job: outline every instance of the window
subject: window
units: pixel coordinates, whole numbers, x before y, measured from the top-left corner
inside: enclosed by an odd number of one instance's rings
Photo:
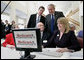
[[[10,22],[10,16],[6,15],[7,14],[2,14],[1,17],[2,20],[5,24],[5,20],[8,20],[9,24]]]
[[[24,27],[24,19],[18,18],[18,25],[20,29],[23,29]]]

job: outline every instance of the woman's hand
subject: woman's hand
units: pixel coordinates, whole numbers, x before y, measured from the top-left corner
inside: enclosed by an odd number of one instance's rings
[[[58,48],[60,49],[56,50],[56,52],[62,52],[60,53],[66,52],[70,52],[70,50],[66,48]]]

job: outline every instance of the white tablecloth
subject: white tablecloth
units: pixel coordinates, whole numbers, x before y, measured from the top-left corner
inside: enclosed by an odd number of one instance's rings
[[[48,56],[46,55],[40,54],[37,52],[33,52],[31,53],[32,55],[36,55],[35,59],[83,59],[83,49],[80,51],[72,53],[68,52],[63,53],[63,56],[59,57]],[[21,51],[17,51],[14,49],[7,48],[5,47],[1,47],[1,59],[19,59],[21,57],[20,52]],[[44,48],[43,51],[48,50],[53,51],[53,52],[57,49],[55,48]],[[23,54],[25,53],[23,52],[22,52]]]

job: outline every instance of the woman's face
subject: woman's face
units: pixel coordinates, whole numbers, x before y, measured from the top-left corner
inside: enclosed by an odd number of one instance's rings
[[[64,29],[64,25],[61,23],[59,21],[57,25],[59,30],[63,30]]]

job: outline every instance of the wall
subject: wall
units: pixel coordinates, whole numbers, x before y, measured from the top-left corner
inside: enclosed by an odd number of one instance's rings
[[[82,1],[79,6],[80,10],[79,8],[79,13],[80,25],[80,30],[83,30],[83,1]]]
[[[81,23],[82,22],[84,21],[82,19],[84,18],[80,18],[81,16],[82,14],[83,16],[83,11],[82,13],[83,7],[83,1],[81,5],[80,6],[80,1],[11,1],[11,5],[10,3],[11,8],[12,8],[10,13],[11,19],[10,20],[14,19],[17,23],[16,10],[17,9],[21,11],[26,14],[27,14],[27,18],[25,19],[23,20],[25,20],[25,24],[27,24],[29,20],[31,14],[33,14],[37,13],[39,6],[41,6],[41,5],[45,7],[45,10],[44,15],[47,15],[48,13],[48,12],[47,8],[48,4],[52,4],[50,3],[55,4],[56,10],[57,11],[61,11],[65,14],[63,15],[67,15],[70,10],[72,10],[72,11],[76,9],[78,7],[80,7],[80,11],[75,14],[72,16],[70,17],[76,20]],[[83,22],[80,27],[80,28],[83,27]],[[3,2],[7,3],[10,1],[5,1]],[[23,14],[22,13],[22,15],[23,15]]]
[[[66,15],[72,10],[73,11],[77,8],[79,8],[79,11],[74,14],[69,18],[71,18],[79,22],[80,24],[80,26],[77,26],[76,24],[76,35],[79,31],[79,30],[83,29],[83,18],[81,16],[83,13],[83,5],[82,7],[83,3],[83,1],[81,4],[81,1],[73,1],[69,10],[68,10]]]

